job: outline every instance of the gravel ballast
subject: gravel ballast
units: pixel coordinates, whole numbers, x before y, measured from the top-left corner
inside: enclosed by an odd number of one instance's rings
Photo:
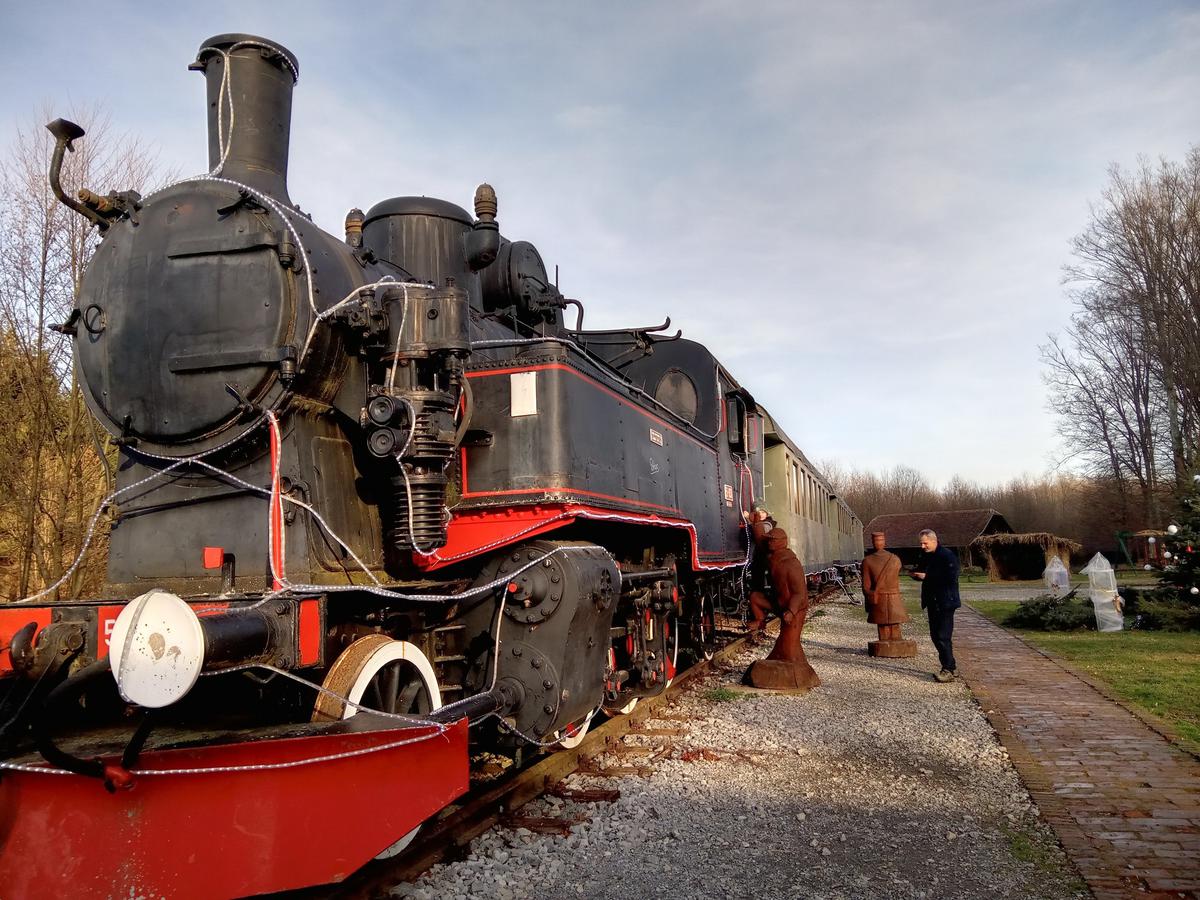
[[[545,796],[525,806],[518,815],[582,819],[567,837],[534,834],[523,828],[494,828],[473,842],[466,860],[437,866],[414,883],[397,885],[391,895],[416,898],[477,898],[899,897],[912,898],[1023,897],[1060,898],[1088,896],[1049,829],[1041,822],[1002,747],[962,681],[944,685],[931,680],[937,661],[919,620],[904,626],[921,648],[913,660],[873,660],[864,651],[874,632],[860,608],[828,604],[806,629],[805,648],[824,685],[804,696],[751,691],[739,684],[741,673],[770,646],[746,649],[729,668],[693,682],[669,709],[670,725],[687,729],[681,736],[629,735],[626,743],[673,747],[646,778],[571,775],[567,786],[618,788],[622,794],[616,803],[581,803]],[[647,757],[624,755],[598,759],[610,765],[641,764]]]

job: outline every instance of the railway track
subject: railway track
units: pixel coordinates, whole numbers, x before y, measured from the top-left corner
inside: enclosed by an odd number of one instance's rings
[[[550,791],[569,800],[586,801],[617,800],[619,792],[602,790],[574,791],[561,787],[561,782],[574,772],[613,776],[649,774],[654,757],[652,748],[630,748],[621,742],[629,734],[669,738],[684,733],[683,727],[645,728],[647,720],[664,718],[663,711],[686,686],[706,674],[746,645],[747,636],[722,632],[730,637],[709,660],[702,660],[678,673],[668,689],[658,696],[644,699],[628,714],[617,716],[592,729],[577,747],[556,751],[498,780],[478,786],[434,820],[425,824],[419,836],[404,852],[392,858],[373,861],[340,884],[280,895],[292,900],[331,896],[344,900],[367,900],[385,895],[389,888],[400,882],[413,879],[434,865],[464,856],[471,841],[498,823],[540,831],[565,833],[573,822],[517,816],[517,812],[527,803]],[[632,765],[600,767],[595,761],[602,755],[614,753],[637,754]]]
[[[616,716],[593,728],[576,748],[558,750],[473,787],[471,791],[423,826],[417,838],[401,854],[369,863],[340,883],[275,895],[280,900],[306,900],[332,897],[341,900],[372,900],[386,896],[389,889],[399,883],[412,880],[436,864],[464,858],[471,842],[496,824],[548,833],[568,833],[573,821],[519,816],[519,809],[546,793],[581,802],[615,801],[621,796],[617,790],[571,790],[561,784],[572,773],[606,776],[648,775],[659,754],[671,752],[670,738],[686,733],[682,725],[663,728],[646,728],[647,720],[677,720],[663,710],[693,682],[714,670],[749,643],[743,619],[718,612],[714,622],[718,637],[724,641],[709,661],[704,659],[679,672],[663,694],[641,700],[629,714]],[[625,745],[622,740],[628,735],[665,738],[668,742],[664,748]],[[830,585],[813,598],[813,605],[838,601],[844,589]],[[631,756],[631,765],[600,766],[597,760],[604,755]],[[773,637],[777,633],[778,620],[772,619],[765,630]]]

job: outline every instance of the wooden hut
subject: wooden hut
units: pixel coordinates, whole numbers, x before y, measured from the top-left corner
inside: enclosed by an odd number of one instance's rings
[[[1165,542],[1168,536],[1167,532],[1155,530],[1144,530],[1135,533],[1129,537],[1128,542],[1129,553],[1132,557],[1132,563],[1136,566],[1141,567],[1147,564],[1157,567],[1162,567],[1165,562],[1162,553],[1166,549]]]
[[[986,535],[976,538],[970,546],[975,558],[984,560],[990,581],[1023,580],[1039,579],[1050,560],[1057,556],[1069,568],[1072,554],[1082,551],[1082,545],[1077,542],[1045,532],[1031,533],[1003,533]]]
[[[920,555],[919,532],[928,528],[935,532],[941,545],[951,548],[958,556],[962,566],[978,565],[979,561],[974,558],[971,548],[974,541],[981,536],[999,533],[1011,533],[1012,529],[1002,514],[993,509],[973,509],[879,515],[864,528],[864,539],[867,548],[871,548],[871,533],[882,532],[886,535],[887,549],[901,557],[905,565],[913,565]]]

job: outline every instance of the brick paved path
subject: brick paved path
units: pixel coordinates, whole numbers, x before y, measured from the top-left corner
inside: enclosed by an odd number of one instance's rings
[[[1137,897],[1200,897],[1200,764],[1119,704],[1109,699],[1071,672],[966,607],[956,620],[955,647],[961,669],[1042,813],[1098,898]]]

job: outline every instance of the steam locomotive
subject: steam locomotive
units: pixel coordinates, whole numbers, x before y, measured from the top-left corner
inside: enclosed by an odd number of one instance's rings
[[[206,79],[210,171],[142,197],[132,191],[68,195],[59,181],[62,159],[84,132],[63,119],[49,125],[57,141],[49,179],[57,196],[103,233],[70,319],[55,328],[71,338],[86,404],[120,449],[105,595],[97,601],[32,601],[0,606],[0,677],[19,713],[0,732],[0,876],[13,892],[41,893],[69,878],[73,895],[160,889],[177,896],[182,879],[203,870],[197,895],[245,894],[333,881],[379,853],[466,789],[469,723],[476,743],[570,747],[601,709],[615,715],[667,687],[683,654],[711,654],[715,612],[738,602],[749,555],[743,513],[763,497],[787,522],[815,580],[846,572],[861,555],[861,524],[709,349],[661,326],[584,331],[582,304],[561,294],[534,244],[501,235],[496,191],[480,184],[471,214],[447,200],[399,196],[347,215],[343,238],[322,231],[290,200],[286,176],[296,56],[275,42],[231,33],[203,42],[193,66]]]

